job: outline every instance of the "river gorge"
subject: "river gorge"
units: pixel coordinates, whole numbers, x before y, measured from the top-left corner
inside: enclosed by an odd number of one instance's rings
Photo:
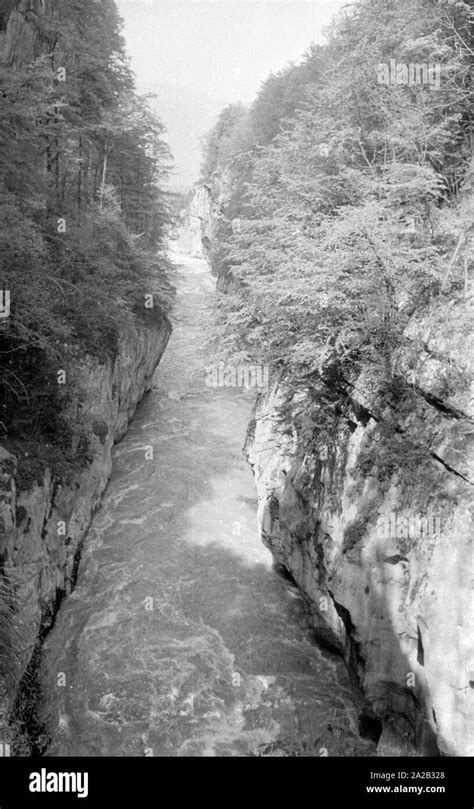
[[[468,3],[448,0],[361,0],[290,4],[248,0],[238,3],[170,3],[153,0],[6,0],[0,6],[0,615],[0,758],[112,757],[153,758],[251,757],[356,758],[361,772],[372,758],[458,759],[474,755],[474,664],[472,580],[473,450],[472,321],[474,253],[474,185]],[[322,20],[330,5],[342,6],[323,35]],[[289,62],[292,25],[304,37]],[[275,49],[275,62],[259,58],[265,46]]]
[[[46,755],[171,755],[175,756],[256,755],[371,755],[375,742],[359,735],[364,705],[339,656],[316,645],[295,585],[273,569],[271,554],[261,544],[257,529],[255,488],[242,449],[254,399],[252,390],[206,387],[204,369],[209,359],[203,346],[208,330],[214,283],[205,260],[180,256],[181,274],[174,330],[152,387],[121,443],[114,449],[112,478],[83,546],[77,585],[60,609],[43,650],[41,720],[49,738]]]

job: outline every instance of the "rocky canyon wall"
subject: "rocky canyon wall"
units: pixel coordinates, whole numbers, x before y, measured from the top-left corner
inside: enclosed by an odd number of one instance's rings
[[[14,716],[19,689],[29,689],[32,700],[22,699],[25,715],[17,716],[13,724],[21,734],[21,723],[30,721],[35,707],[34,659],[43,637],[51,626],[60,601],[73,588],[82,543],[110,476],[112,447],[123,435],[139,401],[150,387],[153,374],[165,349],[171,330],[168,319],[154,310],[141,317],[125,321],[121,327],[115,359],[102,360],[76,351],[67,373],[68,403],[64,421],[69,462],[57,448],[31,440],[18,440],[13,448],[6,440],[0,448],[0,743],[5,741],[6,729]],[[68,38],[59,38],[57,22],[65,29],[71,23],[67,4],[60,0],[5,0],[0,11],[0,60],[9,70],[18,71],[39,57],[50,60],[53,68],[65,66],[73,77],[78,56],[73,46],[67,46]]]
[[[48,24],[47,20],[60,12],[58,5],[51,0],[6,0],[0,18],[0,59],[15,70],[25,67],[32,59],[45,55],[65,58],[65,54],[61,54],[56,51],[57,37]]]
[[[446,337],[431,327],[425,352],[415,357],[398,356],[399,370],[419,392],[417,409],[398,418],[399,429],[425,447],[431,459],[420,474],[405,475],[403,457],[383,474],[379,462],[367,462],[367,448],[383,444],[385,402],[378,401],[368,378],[356,380],[347,390],[347,409],[328,438],[304,442],[280,415],[285,386],[277,386],[258,401],[247,439],[247,456],[254,473],[259,502],[258,517],[261,537],[279,563],[291,573],[305,600],[310,620],[320,639],[341,651],[383,726],[379,747],[380,755],[397,755],[410,748],[423,754],[474,755],[474,647],[472,635],[472,397],[467,393],[441,397],[447,367],[437,357],[441,348],[454,351],[458,363],[469,362],[468,350],[455,341],[446,347]],[[304,393],[299,395],[298,408],[304,407]]]
[[[258,518],[261,536],[277,562],[292,575],[304,598],[310,620],[320,640],[339,650],[364,692],[380,724],[379,754],[474,755],[474,645],[472,637],[472,585],[473,399],[468,380],[472,377],[472,343],[466,342],[466,308],[463,299],[452,303],[448,316],[441,306],[414,313],[405,330],[403,346],[393,357],[392,375],[411,391],[409,405],[381,399],[377,374],[366,371],[362,377],[341,380],[329,352],[321,367],[322,384],[339,390],[341,409],[330,434],[313,428],[314,404],[307,390],[291,390],[289,413],[287,396],[292,380],[282,380],[259,398],[247,436],[246,453],[254,474],[259,503]],[[218,289],[226,293],[233,289],[226,267],[217,268]],[[216,176],[215,181],[220,205],[230,196],[229,183]],[[218,223],[211,207],[206,225],[213,251]],[[297,428],[291,410],[307,413],[306,434]],[[415,455],[397,453],[395,445],[400,436]],[[387,422],[395,426],[392,436],[386,437]]]
[[[233,186],[235,182],[231,172],[227,167],[215,172],[211,180],[207,183],[197,183],[188,208],[186,227],[186,233],[188,241],[184,251],[195,257],[208,259],[212,272],[216,277],[216,287],[219,292],[226,294],[233,291],[236,287],[236,282],[230,269],[222,267],[215,249],[224,237],[225,229],[233,224],[226,211],[226,206],[232,194]]]
[[[189,241],[186,247],[186,252],[190,255],[196,258],[206,258],[207,254],[213,234],[213,226],[217,212],[213,212],[213,205],[210,188],[206,185],[202,184],[197,186],[190,202],[189,209],[187,212],[186,235]]]
[[[0,724],[8,724],[20,683],[27,672],[39,643],[51,625],[61,600],[73,587],[82,544],[94,513],[99,505],[111,472],[113,445],[122,438],[141,398],[151,386],[153,375],[167,344],[171,328],[166,318],[157,319],[153,325],[138,324],[123,331],[116,359],[102,363],[89,356],[81,360],[74,372],[74,389],[81,392],[73,396],[68,415],[69,419],[80,427],[74,439],[76,452],[80,448],[84,461],[81,468],[67,472],[48,466],[29,467],[27,458],[19,458],[0,446],[0,543],[2,606],[2,638],[6,643],[2,663],[4,675],[0,684]],[[25,476],[25,463],[30,472]]]

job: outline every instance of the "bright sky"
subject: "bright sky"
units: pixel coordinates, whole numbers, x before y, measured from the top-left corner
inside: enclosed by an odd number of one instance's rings
[[[333,14],[351,0],[116,0],[125,22],[125,34],[139,90],[145,90],[153,83],[179,85],[220,100],[225,104],[239,100],[245,103],[253,99],[261,83],[271,71],[277,71],[290,61],[298,61],[312,41],[322,41],[322,30],[330,21]]]

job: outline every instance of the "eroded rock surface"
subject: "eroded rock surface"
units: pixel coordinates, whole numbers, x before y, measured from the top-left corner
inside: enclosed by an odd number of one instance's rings
[[[14,702],[18,685],[31,659],[40,638],[52,623],[60,600],[69,593],[75,577],[79,551],[93,515],[100,502],[111,473],[111,451],[114,444],[122,438],[142,396],[150,388],[153,375],[164,351],[170,334],[170,325],[164,318],[160,325],[135,327],[124,332],[120,341],[118,355],[114,362],[99,363],[95,358],[86,357],[75,370],[76,382],[81,394],[72,401],[70,417],[81,425],[79,440],[87,442],[86,452],[89,459],[77,473],[63,478],[60,470],[47,467],[27,481],[18,479],[18,460],[12,453],[0,447],[0,547],[2,596],[10,605],[11,645],[4,667],[8,681],[2,681],[2,722],[7,722]]]
[[[399,355],[397,371],[413,384],[419,393],[416,407],[398,418],[400,428],[413,437],[431,459],[423,474],[408,481],[404,475],[404,457],[388,475],[380,475],[380,465],[367,463],[367,447],[380,441],[386,404],[377,400],[373,380],[360,378],[347,388],[347,407],[329,441],[301,442],[293,429],[279,419],[285,388],[277,387],[260,399],[248,432],[247,451],[258,489],[260,534],[278,562],[291,572],[301,591],[317,633],[341,651],[385,728],[378,751],[384,755],[397,754],[396,733],[427,755],[438,749],[449,756],[474,754],[474,670],[472,620],[472,397],[464,387],[446,397],[446,379],[453,370],[445,361],[450,354],[458,365],[469,361],[470,349],[456,329],[439,331],[435,318],[408,326],[407,335],[425,328],[426,350],[411,357],[405,352]],[[433,519],[425,529],[424,517],[431,514]]]

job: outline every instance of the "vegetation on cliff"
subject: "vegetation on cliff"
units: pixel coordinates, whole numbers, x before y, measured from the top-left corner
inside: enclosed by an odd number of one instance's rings
[[[218,220],[211,259],[215,273],[236,279],[241,287],[236,294],[222,296],[218,304],[217,341],[236,362],[270,363],[273,370],[306,391],[304,425],[321,436],[338,419],[356,380],[366,373],[384,408],[390,452],[397,446],[416,465],[426,450],[400,436],[397,413],[415,407],[416,392],[397,371],[395,359],[400,348],[416,357],[427,346],[421,334],[407,338],[406,324],[414,318],[447,325],[451,306],[456,306],[456,327],[461,335],[470,329],[469,278],[472,262],[473,219],[469,189],[473,182],[469,4],[450,0],[363,0],[344,9],[329,33],[326,46],[312,46],[299,65],[292,65],[267,80],[250,110],[235,106],[226,109],[208,139],[202,179],[211,185],[224,177],[229,193]],[[447,372],[438,398],[448,399],[451,391],[467,385],[465,370],[446,356]],[[316,403],[313,411],[308,413],[308,397]]]
[[[166,312],[173,295],[163,244],[169,218],[166,194],[159,188],[170,164],[168,150],[162,138],[162,125],[151,113],[146,101],[136,95],[121,33],[121,21],[112,0],[97,3],[92,0],[60,0],[25,11],[21,3],[12,3],[1,23],[6,32],[0,75],[2,98],[0,110],[0,285],[10,293],[10,316],[0,321],[0,429],[12,446],[18,438],[52,446],[64,455],[70,449],[70,427],[64,414],[71,396],[71,384],[58,385],[58,372],[69,369],[86,354],[94,355],[101,361],[116,354],[119,334],[136,318],[158,318]]]

